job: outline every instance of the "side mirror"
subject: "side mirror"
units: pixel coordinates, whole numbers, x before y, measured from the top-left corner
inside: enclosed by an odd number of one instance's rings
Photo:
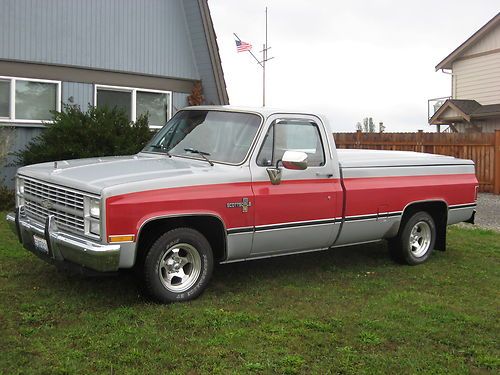
[[[280,162],[284,168],[292,170],[303,170],[307,169],[308,165],[307,158],[308,158],[306,153],[299,151],[285,151],[281,160],[276,163],[276,167],[266,169],[271,182],[273,185],[277,185],[281,183],[282,170],[279,166]]]
[[[308,157],[306,153],[301,151],[285,151],[285,152],[282,158],[282,164],[284,168],[294,170],[303,170],[307,169],[308,165],[308,160],[307,162]]]

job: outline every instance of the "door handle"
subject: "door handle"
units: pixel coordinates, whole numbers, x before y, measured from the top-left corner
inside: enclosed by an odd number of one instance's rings
[[[316,175],[318,177],[332,178],[333,176],[333,174],[329,173],[321,173],[317,172]]]

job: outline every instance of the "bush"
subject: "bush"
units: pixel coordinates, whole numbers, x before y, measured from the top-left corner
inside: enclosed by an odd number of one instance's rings
[[[0,181],[0,211],[2,211],[13,210],[15,206],[15,197],[14,190],[8,188],[2,184],[2,181]]]
[[[78,106],[70,105],[64,105],[62,112],[53,112],[53,122],[49,124],[40,136],[33,139],[24,150],[14,153],[16,165],[26,165],[50,161],[102,156],[126,155],[138,153],[152,137],[152,133],[148,126],[147,115],[142,116],[135,122],[130,122],[124,111],[116,109],[90,107],[86,112],[82,112]]]

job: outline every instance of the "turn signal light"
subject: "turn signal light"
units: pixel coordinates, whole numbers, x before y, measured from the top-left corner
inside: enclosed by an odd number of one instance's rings
[[[108,242],[110,243],[125,242],[134,242],[135,238],[135,236],[133,235],[117,235],[113,236],[109,236],[108,238]]]

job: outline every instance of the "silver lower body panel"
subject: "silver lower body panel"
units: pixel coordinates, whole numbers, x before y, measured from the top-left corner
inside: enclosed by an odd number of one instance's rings
[[[5,218],[25,248],[46,261],[55,264],[69,262],[88,269],[101,272],[109,272],[118,270],[120,262],[120,245],[106,245],[65,233],[58,230],[53,220],[49,217],[44,225],[20,214],[22,210],[18,209],[16,213],[9,213]],[[35,245],[35,236],[44,239],[47,244],[47,252],[40,251]]]

